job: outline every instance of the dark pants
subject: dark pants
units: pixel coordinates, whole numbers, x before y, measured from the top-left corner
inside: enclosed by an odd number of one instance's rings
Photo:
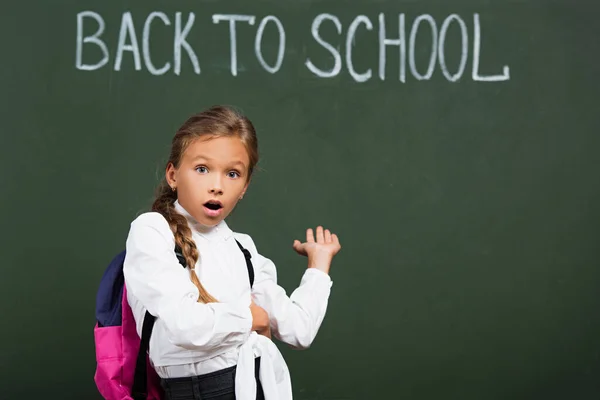
[[[198,376],[182,378],[177,378],[161,379],[161,384],[165,392],[165,400],[198,400],[202,399],[221,400],[235,400],[235,384],[236,366]],[[257,393],[256,400],[264,400],[264,393],[258,377],[260,365],[260,358],[255,358],[255,377],[257,384]]]

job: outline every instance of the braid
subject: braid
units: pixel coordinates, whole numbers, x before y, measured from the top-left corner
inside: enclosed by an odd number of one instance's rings
[[[159,188],[158,194],[151,210],[158,212],[164,216],[174,234],[175,242],[181,249],[187,265],[190,269],[191,280],[199,290],[199,297],[198,302],[206,303],[217,302],[215,298],[207,292],[201,283],[195,271],[195,266],[199,256],[198,250],[192,238],[192,234],[186,219],[184,216],[176,212],[173,205],[178,196],[172,190],[164,179]]]

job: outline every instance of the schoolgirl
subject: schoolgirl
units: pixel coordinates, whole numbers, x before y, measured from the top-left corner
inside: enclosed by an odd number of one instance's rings
[[[341,247],[337,236],[321,226],[306,231],[306,241],[293,241],[293,250],[307,257],[308,265],[299,285],[290,296],[278,285],[275,264],[258,251],[250,235],[232,231],[225,220],[247,190],[258,159],[258,146],[255,130],[250,120],[231,108],[215,106],[188,119],[174,136],[165,174],[151,211],[140,215],[131,224],[126,244],[126,255],[123,271],[127,288],[127,300],[133,312],[139,335],[146,310],[157,317],[150,340],[149,359],[159,376],[168,400],[200,399],[292,399],[292,387],[289,371],[283,358],[271,339],[275,338],[296,348],[305,349],[313,342],[325,315],[332,285],[329,272],[332,259]],[[175,249],[179,248],[188,268],[182,268]]]

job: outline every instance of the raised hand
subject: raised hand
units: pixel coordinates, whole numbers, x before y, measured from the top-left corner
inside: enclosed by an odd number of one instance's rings
[[[308,257],[308,268],[316,268],[326,273],[329,273],[331,262],[334,256],[342,249],[338,238],[336,234],[332,234],[329,229],[325,229],[321,226],[316,227],[316,240],[312,228],[306,230],[306,242],[302,243],[298,240],[294,240],[293,247],[298,254]]]

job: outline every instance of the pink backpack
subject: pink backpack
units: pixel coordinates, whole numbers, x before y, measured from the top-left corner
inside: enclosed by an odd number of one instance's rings
[[[97,367],[94,378],[97,387],[101,395],[108,400],[160,400],[164,397],[159,378],[149,362],[147,354],[151,332],[156,318],[146,311],[143,323],[142,338],[138,336],[132,311],[128,304],[123,273],[123,265],[125,257],[125,250],[114,258],[107,268],[101,280],[96,300],[96,316],[97,322],[94,328]],[[176,247],[175,252],[181,264],[185,267],[185,260],[180,250]]]

